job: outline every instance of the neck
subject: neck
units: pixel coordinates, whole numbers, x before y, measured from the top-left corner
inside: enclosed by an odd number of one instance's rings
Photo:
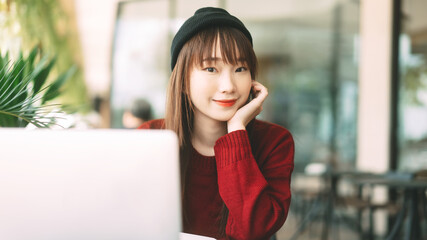
[[[227,122],[216,121],[212,119],[208,118],[204,116],[199,116],[202,114],[195,114],[194,119],[193,131],[192,140],[193,147],[200,153],[207,156],[214,156],[214,145],[218,138],[227,134]]]

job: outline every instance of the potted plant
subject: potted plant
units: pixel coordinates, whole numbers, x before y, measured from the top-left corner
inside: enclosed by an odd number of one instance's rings
[[[29,123],[41,128],[45,128],[56,124],[56,117],[48,114],[55,108],[60,108],[60,104],[51,104],[50,102],[61,94],[63,84],[77,71],[75,65],[65,72],[61,74],[52,82],[48,83],[47,79],[55,63],[55,58],[50,58],[46,55],[42,56],[38,47],[34,47],[27,57],[23,56],[22,51],[19,55],[16,60],[12,62],[8,52],[0,57],[0,127],[26,127]]]

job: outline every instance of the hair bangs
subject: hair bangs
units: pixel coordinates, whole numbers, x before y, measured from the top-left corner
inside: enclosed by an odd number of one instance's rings
[[[191,57],[191,63],[199,66],[203,66],[203,61],[207,59],[217,60],[216,51],[216,46],[219,45],[221,55],[222,59],[225,63],[234,65],[243,64],[250,70],[252,79],[255,79],[257,71],[257,60],[252,46],[250,42],[244,34],[238,30],[230,27],[217,27],[211,28],[202,31],[189,41],[192,46],[193,53]]]

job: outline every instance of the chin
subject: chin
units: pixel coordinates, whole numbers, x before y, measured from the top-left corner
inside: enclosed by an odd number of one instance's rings
[[[229,118],[225,118],[217,119],[219,121],[224,122],[228,122],[231,118],[230,116]]]
[[[229,114],[224,114],[220,116],[216,116],[215,118],[217,121],[226,122],[228,121],[234,116],[235,112],[235,111]]]

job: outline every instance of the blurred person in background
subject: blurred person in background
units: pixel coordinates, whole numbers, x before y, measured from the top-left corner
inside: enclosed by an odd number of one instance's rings
[[[132,102],[130,108],[126,109],[123,114],[122,119],[123,126],[126,128],[133,129],[138,127],[145,122],[151,120],[152,118],[152,109],[151,105],[147,100],[143,99],[137,99]]]

